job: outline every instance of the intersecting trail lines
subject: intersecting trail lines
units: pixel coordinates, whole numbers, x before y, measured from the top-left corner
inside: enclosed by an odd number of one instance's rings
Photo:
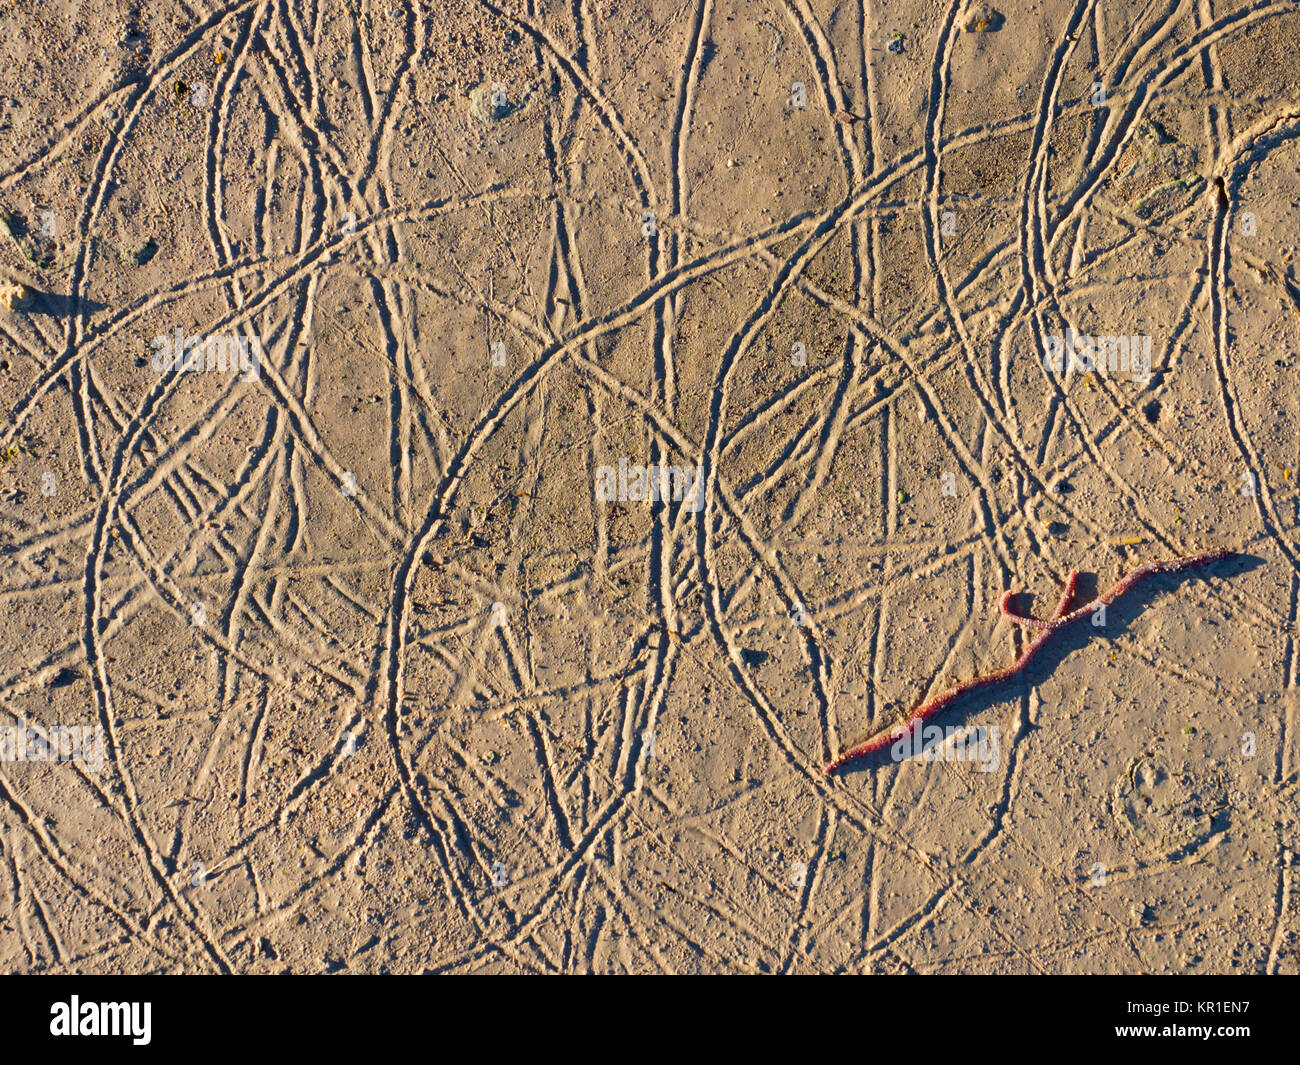
[[[535,92],[486,128],[458,100],[434,109],[426,89],[444,15],[309,3],[236,3],[203,20],[138,80],[97,96],[0,177],[6,196],[67,165],[89,129],[105,130],[77,205],[65,277],[74,314],[0,322],[0,338],[26,372],[0,447],[51,436],[66,445],[68,498],[53,515],[5,504],[11,567],[0,597],[34,612],[82,592],[77,626],[14,656],[0,688],[9,717],[36,717],[52,678],[82,669],[74,690],[108,734],[104,777],[68,768],[115,843],[107,890],[77,861],[79,828],[50,829],[46,811],[67,803],[10,771],[0,781],[18,847],[8,859],[16,897],[77,897],[119,932],[95,932],[128,966],[246,967],[270,940],[295,952],[294,921],[344,897],[442,931],[432,947],[386,945],[396,966],[849,968],[965,964],[930,943],[953,911],[1020,969],[1049,969],[1072,940],[988,921],[984,902],[1041,881],[1086,914],[1097,938],[1141,954],[1124,924],[1045,847],[1006,830],[1046,769],[1024,725],[1039,718],[1036,692],[1017,700],[1013,749],[972,813],[936,824],[898,812],[969,800],[970,785],[902,770],[867,786],[826,783],[819,766],[926,686],[1001,654],[980,627],[990,595],[1086,564],[1116,568],[1115,533],[1136,534],[1158,555],[1186,547],[1155,483],[1122,457],[1139,440],[1168,473],[1198,484],[1259,478],[1241,544],[1297,571],[1295,507],[1267,475],[1258,406],[1244,399],[1228,344],[1228,268],[1239,255],[1213,185],[1155,215],[1134,210],[1112,186],[1148,113],[1179,100],[1229,113],[1213,51],[1260,25],[1292,23],[1294,4],[1254,4],[1202,19],[1188,4],[1142,13],[1110,40],[1096,4],[1058,5],[1061,32],[1036,69],[1036,109],[953,122],[953,85],[970,59],[955,2],[936,31],[914,147],[886,134],[878,46],[887,27],[862,3],[831,18],[804,0],[773,5],[792,30],[763,66],[811,86],[806,112],[788,107],[779,83],[736,139],[740,167],[722,167],[713,144],[753,48],[727,6],[704,0],[649,18],[644,49],[584,2],[560,13],[484,3],[492,31],[515,30]],[[1036,353],[1053,332],[1087,332],[1088,287],[1123,287],[1131,248],[1160,241],[1204,257],[1170,267],[1161,371],[1212,365],[1233,447],[1152,424],[1144,405],[1188,403],[1172,371],[1142,395],[1117,381],[1046,374]],[[175,83],[217,50],[190,217],[136,288],[117,279],[101,250]],[[176,322],[203,335],[256,334],[266,353],[256,384],[218,375],[157,375],[133,365],[138,344]],[[597,504],[591,473],[617,461],[702,467],[703,508]],[[1264,95],[1264,112],[1215,145],[1212,169],[1235,193],[1294,136],[1294,102]],[[1295,601],[1238,582],[1190,590],[1188,613],[1218,611],[1261,642],[1295,626]],[[1140,675],[1170,674],[1212,705],[1218,673],[1139,636],[1130,650]],[[1025,143],[1030,153],[1006,187],[963,194],[952,171]],[[975,256],[946,244],[938,219],[951,206],[974,234],[971,206],[1011,215]],[[316,948],[367,964],[357,925],[324,917]],[[24,935],[28,964],[72,965],[94,955]],[[727,176],[784,185],[767,210],[736,203]],[[1292,787],[1294,723],[1281,711],[1273,789]],[[1255,944],[1276,968],[1287,903]],[[661,114],[630,90],[646,75],[667,83]],[[1059,705],[1044,715],[1072,745],[1081,726]],[[1093,76],[1113,87],[1105,110],[1088,100]],[[1276,685],[1295,691],[1293,642]],[[937,638],[921,645],[908,630],[922,614]],[[941,470],[964,486],[956,500],[939,494]],[[794,340],[814,355],[805,371],[790,364]],[[1196,302],[1208,293],[1213,320],[1198,330]],[[213,871],[204,887],[188,885],[193,862]],[[1072,156],[1061,130],[1088,130]],[[807,872],[793,891],[784,864]]]

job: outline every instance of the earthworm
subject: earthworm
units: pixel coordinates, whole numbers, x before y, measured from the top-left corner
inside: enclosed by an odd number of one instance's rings
[[[1115,601],[1141,579],[1153,573],[1178,571],[1207,565],[1232,556],[1233,551],[1213,550],[1177,559],[1147,562],[1120,580],[1104,594],[1071,612],[1067,612],[1077,586],[1078,572],[1073,570],[1068,574],[1062,596],[1050,618],[1045,620],[1017,615],[1008,606],[1013,593],[1009,591],[1002,596],[999,605],[1000,612],[1016,624],[1036,629],[1038,633],[1026,646],[1018,659],[1008,667],[973,679],[941,692],[917,706],[906,720],[880,731],[862,743],[844,752],[825,768],[828,776],[847,763],[878,752],[909,736],[922,722],[946,708],[963,696],[1009,679],[1022,671],[1037,652],[1054,633],[1066,625]]]

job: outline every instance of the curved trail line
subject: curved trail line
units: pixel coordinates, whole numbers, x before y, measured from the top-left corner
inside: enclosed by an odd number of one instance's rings
[[[970,692],[986,688],[1010,678],[1021,672],[1054,633],[1076,620],[1112,603],[1143,578],[1154,573],[1179,571],[1207,565],[1233,556],[1234,551],[1215,550],[1176,559],[1148,562],[1117,582],[1109,591],[1075,610],[1067,612],[1077,587],[1078,571],[1068,573],[1061,598],[1049,619],[1044,620],[1018,615],[1011,610],[1009,604],[1014,592],[1004,592],[999,604],[1000,613],[1015,623],[1040,630],[1013,664],[1001,670],[975,678],[940,693],[920,704],[905,721],[882,730],[860,744],[844,752],[825,768],[827,776],[848,763],[881,751],[910,736],[919,725]]]

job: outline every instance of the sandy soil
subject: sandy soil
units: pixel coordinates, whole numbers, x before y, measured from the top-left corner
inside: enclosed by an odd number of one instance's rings
[[[0,971],[1296,972],[1300,534],[1298,7],[1292,2],[953,3],[663,0],[157,3],[0,1],[0,396]],[[830,759],[945,687],[1013,662],[1026,633],[997,613],[1004,590],[1044,617],[1075,568],[1088,598],[1144,562],[1217,548],[1235,555],[1201,571],[1160,575],[1052,640],[1023,676],[952,706],[929,756],[822,771]]]

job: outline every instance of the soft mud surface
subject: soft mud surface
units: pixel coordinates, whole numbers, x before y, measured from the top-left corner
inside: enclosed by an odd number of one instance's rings
[[[985,17],[966,3],[656,0],[179,3],[0,3],[0,356],[0,721],[27,757],[0,762],[0,969],[7,971],[454,971],[1297,972],[1298,750],[1300,203],[1299,11],[1293,2],[1024,3]],[[1141,563],[1215,548],[1238,554],[1205,570],[1155,578],[1051,644],[1021,678],[957,705],[938,725],[980,727],[990,742],[823,776],[825,762],[943,687],[1012,662],[1025,637],[996,612],[1009,587],[1047,614],[1069,569],[1081,570],[1089,597]],[[99,737],[74,759],[42,760],[25,732],[62,725]],[[160,361],[180,337],[202,367],[175,373]],[[667,503],[644,498],[649,467],[671,468]],[[1049,355],[1086,335],[1104,366]]]

